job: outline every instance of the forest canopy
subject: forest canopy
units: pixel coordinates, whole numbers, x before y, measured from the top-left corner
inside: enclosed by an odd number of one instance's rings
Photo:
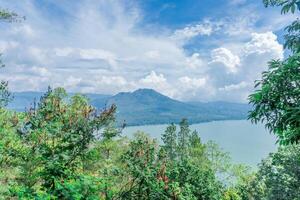
[[[300,150],[299,146],[300,136],[300,88],[299,21],[297,20],[286,28],[287,32],[285,47],[292,52],[285,60],[274,60],[269,62],[269,69],[262,73],[262,77],[255,85],[256,91],[248,97],[253,109],[248,116],[255,123],[261,122],[265,123],[266,127],[277,136],[280,146],[277,152],[272,153],[259,164],[255,171],[246,166],[232,163],[229,155],[225,152],[213,141],[203,142],[200,133],[190,128],[188,119],[183,118],[178,125],[170,124],[166,129],[159,142],[142,132],[136,132],[133,138],[127,138],[122,135],[122,125],[116,124],[115,115],[118,108],[114,105],[99,110],[90,105],[89,100],[86,96],[80,94],[68,95],[64,88],[49,89],[39,101],[33,102],[33,106],[25,112],[14,112],[5,107],[12,98],[8,88],[8,81],[1,81],[0,89],[0,199],[103,199],[107,200],[120,199],[137,199],[211,200],[298,200],[300,195]],[[281,6],[283,15],[289,12],[294,13],[299,11],[300,1],[263,0],[265,6]],[[0,8],[0,21],[5,22],[14,22],[21,19],[18,14]]]

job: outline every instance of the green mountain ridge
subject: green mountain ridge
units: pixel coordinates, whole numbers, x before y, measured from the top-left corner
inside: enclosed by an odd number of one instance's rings
[[[240,103],[220,102],[182,102],[163,95],[152,89],[139,89],[133,92],[121,92],[113,96],[98,94],[84,94],[89,98],[92,105],[99,109],[101,109],[112,104],[116,104],[117,108],[117,124],[125,123],[128,126],[137,125],[158,124],[177,123],[183,118],[188,118],[191,123],[196,123],[220,120],[245,119],[250,108],[249,105]],[[43,93],[37,92],[19,92],[14,94],[14,101],[10,103],[8,107],[13,110],[22,111],[32,106],[34,99],[38,100]]]

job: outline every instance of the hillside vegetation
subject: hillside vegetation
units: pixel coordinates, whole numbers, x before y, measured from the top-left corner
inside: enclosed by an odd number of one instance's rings
[[[177,200],[300,200],[300,194],[300,54],[300,23],[298,19],[286,28],[285,45],[292,54],[285,60],[274,60],[269,63],[269,69],[262,73],[262,77],[255,86],[256,90],[248,98],[253,106],[248,117],[255,123],[263,122],[270,131],[277,136],[280,146],[277,152],[272,153],[259,164],[257,171],[251,171],[247,166],[232,164],[229,155],[225,153],[212,141],[203,144],[199,132],[190,129],[187,118],[180,119],[179,128],[171,123],[161,137],[163,144],[159,143],[140,131],[131,139],[122,136],[122,127],[117,126],[116,115],[123,112],[119,99],[136,100],[143,94],[140,102],[136,102],[136,109],[142,111],[138,117],[144,119],[143,113],[147,107],[142,108],[156,97],[157,101],[155,105],[163,105],[164,107],[149,107],[149,109],[158,109],[161,114],[150,116],[159,118],[162,114],[175,109],[174,106],[188,106],[151,91],[143,90],[128,94],[121,93],[110,100],[105,109],[99,110],[92,106],[86,97],[78,94],[69,96],[63,88],[50,89],[24,112],[11,111],[6,107],[12,96],[8,89],[8,82],[2,81],[0,85],[0,199],[26,199],[48,200],[57,199],[74,200],[96,199],[115,200],[119,199],[154,200],[168,199]],[[265,6],[281,6],[283,14],[300,12],[300,0],[263,0]],[[0,20],[7,22],[22,20],[16,13],[0,9]],[[199,105],[192,103],[186,109],[192,108],[197,109]],[[205,111],[210,112],[209,107],[205,107]],[[119,112],[115,103],[120,105]],[[169,101],[164,105],[165,100]]]

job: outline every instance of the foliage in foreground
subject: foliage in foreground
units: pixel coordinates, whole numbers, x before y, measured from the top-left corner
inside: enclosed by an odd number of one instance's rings
[[[260,89],[250,96],[250,101],[256,106],[249,117],[256,122],[265,120],[269,128],[278,135],[280,142],[288,146],[279,148],[278,152],[269,155],[260,165],[256,173],[250,173],[245,167],[228,163],[228,156],[224,153],[212,142],[202,143],[198,133],[189,129],[187,120],[182,120],[179,132],[174,124],[170,125],[162,137],[163,144],[159,145],[156,141],[140,132],[131,140],[119,136],[119,131],[114,126],[114,106],[99,113],[88,104],[88,100],[79,94],[69,98],[63,89],[49,90],[41,100],[39,104],[25,113],[14,113],[3,108],[9,99],[6,81],[0,91],[0,114],[0,199],[188,199],[211,200],[209,199],[234,200],[297,200],[300,195],[300,149],[298,145],[287,144],[300,142],[299,126],[299,36],[299,22],[295,21],[288,29],[286,46],[294,53],[285,61],[271,61],[269,70],[263,74],[263,79],[259,81]],[[300,2],[296,1],[264,0],[265,6],[283,6],[282,13],[293,12],[299,8]],[[0,10],[0,20],[13,20],[16,14]]]
[[[187,120],[183,119],[179,126],[171,124],[162,136],[162,144],[140,132],[135,135],[133,139],[120,136],[120,131],[114,127],[114,106],[99,113],[89,105],[87,100],[84,96],[76,95],[72,97],[68,97],[63,89],[58,88],[47,92],[36,107],[31,109],[26,113],[15,113],[1,108],[0,117],[0,164],[1,168],[0,179],[1,184],[0,195],[2,199],[147,199],[185,199],[214,200],[285,199],[296,199],[299,195],[300,176],[299,161],[300,155],[299,146],[289,146],[280,148],[277,153],[272,154],[261,163],[257,173],[253,173],[243,166],[230,164],[228,155],[222,152],[214,142],[203,143],[197,131],[192,131],[189,127]]]
[[[205,153],[205,145],[201,143],[198,133],[190,131],[187,121],[183,120],[178,133],[173,129],[168,128],[164,138],[169,134],[168,130],[172,132],[170,136],[175,142],[172,147],[169,140],[163,139],[166,145],[159,146],[156,141],[151,139],[142,133],[138,134],[133,141],[118,136],[120,132],[114,127],[114,106],[99,113],[88,104],[88,100],[79,94],[69,98],[63,89],[59,88],[47,92],[36,106],[25,113],[16,114],[3,109],[1,113],[1,144],[0,148],[1,154],[0,163],[3,170],[0,181],[4,186],[1,191],[1,196],[22,199],[151,199],[220,199],[224,188],[217,178],[213,167]],[[170,151],[174,151],[174,155],[170,156]]]
[[[277,135],[279,143],[283,145],[286,145],[300,142],[300,22],[297,18],[293,23],[286,28],[287,33],[285,36],[285,48],[289,49],[292,53],[285,61],[277,60],[269,61],[269,69],[262,73],[262,79],[257,81],[255,88],[257,89],[253,94],[249,96],[250,103],[253,105],[253,109],[250,113],[249,118],[256,123],[259,122],[265,122],[267,128]],[[300,1],[298,0],[285,1],[281,0],[263,0],[265,6],[278,6],[282,7],[282,13],[285,14],[290,12],[294,14],[300,10]]]

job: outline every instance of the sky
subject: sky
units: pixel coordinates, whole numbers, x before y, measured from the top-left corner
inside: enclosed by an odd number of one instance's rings
[[[68,0],[0,0],[0,7],[17,12],[20,16],[27,16],[25,21],[9,24],[0,21],[0,51],[3,55],[2,59],[7,66],[0,71],[0,79],[9,81],[9,86],[12,91],[45,91],[49,85],[53,87],[63,87],[69,92],[112,94],[123,92],[133,91],[139,88],[152,88],[165,95],[183,101],[221,101],[246,102],[249,94],[253,91],[254,81],[261,77],[261,72],[267,69],[267,62],[273,59],[283,59],[287,54],[283,48],[284,27],[293,21],[297,17],[291,14],[282,16],[278,8],[264,8],[261,0],[102,0],[80,0],[76,1]]]

